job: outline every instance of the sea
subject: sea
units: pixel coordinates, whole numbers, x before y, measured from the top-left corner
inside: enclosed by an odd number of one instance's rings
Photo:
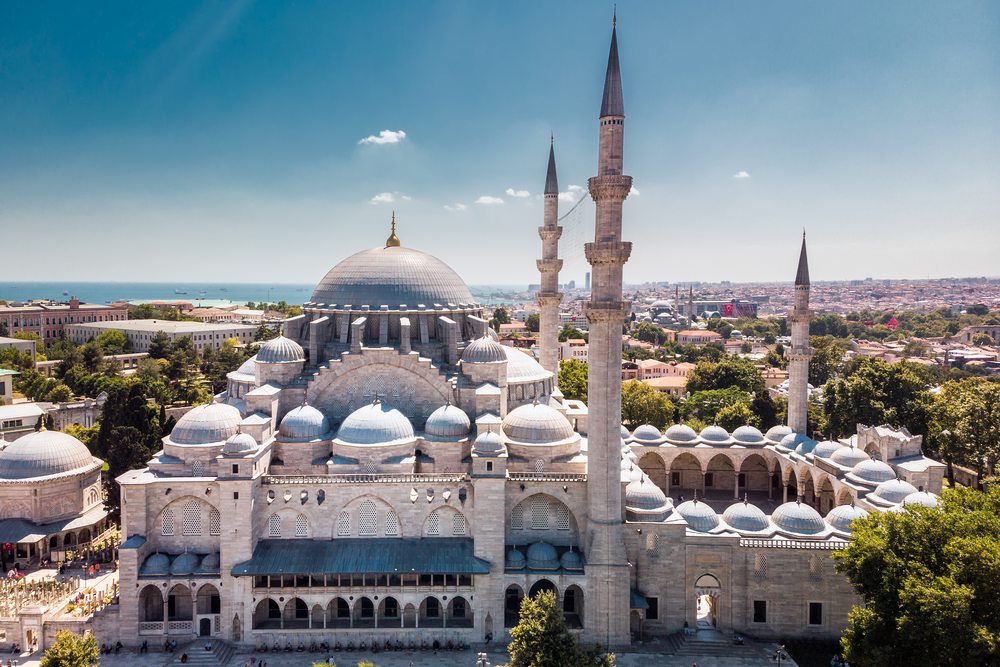
[[[183,301],[206,307],[258,302],[300,304],[310,299],[314,284],[216,283],[152,283],[100,282],[0,282],[0,299],[11,302],[45,299],[64,302],[74,296],[82,302],[101,304],[123,301],[135,304],[156,301]],[[470,290],[481,304],[511,303],[527,293],[527,285],[485,285],[470,286]]]

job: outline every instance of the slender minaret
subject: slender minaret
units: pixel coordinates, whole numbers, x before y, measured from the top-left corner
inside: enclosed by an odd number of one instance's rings
[[[544,212],[543,225],[538,230],[542,243],[542,258],[536,262],[541,276],[541,288],[537,295],[537,299],[540,306],[539,327],[540,343],[540,361],[542,366],[558,378],[559,363],[558,354],[559,312],[562,295],[558,290],[559,273],[563,262],[558,257],[558,241],[562,232],[562,227],[558,225],[558,188],[554,150],[554,138],[550,142],[550,147],[544,193]]]
[[[687,312],[689,323],[694,321],[695,318],[694,313],[693,288],[693,285],[689,285],[689,290]]]
[[[809,310],[809,300],[810,284],[807,257],[805,233],[804,231],[794,288],[794,305],[789,315],[791,331],[791,349],[787,355],[789,362],[788,425],[796,433],[807,434],[808,381],[809,363],[814,351],[809,346],[809,330],[811,314]]]
[[[624,113],[616,32],[613,25],[600,119],[598,175],[589,179],[589,191],[596,205],[595,241],[585,245],[586,258],[592,267],[592,292],[584,311],[589,322],[588,437],[588,548],[586,552],[586,571],[588,591],[588,611],[585,622],[585,634],[589,640],[612,646],[626,645],[629,640],[629,574],[624,539],[620,462],[621,374],[622,328],[631,306],[623,300],[622,269],[631,252],[631,243],[622,241],[622,204],[630,192],[632,178],[623,174],[623,143]]]

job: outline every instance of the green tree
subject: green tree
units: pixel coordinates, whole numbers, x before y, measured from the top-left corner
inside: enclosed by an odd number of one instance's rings
[[[65,630],[56,633],[56,638],[54,643],[44,654],[40,662],[40,667],[90,667],[98,664],[99,652],[97,641],[91,633],[81,636]]]
[[[782,407],[766,389],[755,393],[748,409],[755,415],[757,422],[757,426],[765,431],[783,422],[781,418]]]
[[[757,427],[762,426],[758,416],[752,412],[750,406],[745,403],[732,403],[723,407],[716,413],[715,420],[718,425],[730,432],[743,425],[749,425]]]
[[[558,382],[558,387],[566,398],[583,401],[587,401],[588,383],[588,365],[576,359],[567,359],[560,362]]]
[[[579,339],[588,340],[588,334],[574,327],[565,324],[561,330],[560,330],[558,338],[560,342],[564,342],[570,339]]]
[[[977,333],[972,336],[971,343],[977,346],[992,346],[996,345],[996,341],[989,334],[983,333]]]
[[[681,408],[681,414],[685,421],[695,419],[706,424],[716,423],[718,411],[727,406],[738,403],[749,405],[751,400],[750,394],[736,387],[730,387],[725,389],[714,389],[695,392],[684,402]]]
[[[150,340],[148,351],[149,357],[155,359],[165,359],[169,357],[172,351],[173,346],[170,338],[164,331],[157,331]]]
[[[764,380],[762,375],[752,362],[743,358],[728,355],[717,362],[701,361],[688,374],[687,390],[692,393],[700,391],[723,389],[734,387],[748,393],[754,393],[764,390]]]
[[[607,654],[598,647],[588,650],[581,648],[575,635],[569,632],[561,609],[553,592],[544,590],[533,597],[526,597],[522,600],[518,625],[510,631],[512,639],[508,647],[511,660],[508,667],[615,667],[614,654]]]
[[[510,315],[507,309],[502,307],[499,307],[494,310],[493,315],[490,321],[490,326],[499,332],[499,324],[508,324],[511,322]]]
[[[676,410],[674,404],[666,394],[657,391],[644,382],[632,380],[622,383],[621,416],[621,421],[629,430],[633,430],[638,426],[644,424],[651,424],[661,429],[669,423],[673,422]]]
[[[849,348],[847,341],[837,339],[832,336],[811,336],[810,345],[814,351],[814,355],[809,364],[809,383],[816,387],[821,387],[840,373],[844,355]]]
[[[891,364],[879,359],[862,358],[851,361],[845,376],[827,383],[824,389],[824,410],[832,436],[841,437],[854,432],[857,424],[905,426],[914,434],[927,435],[932,403],[932,397],[922,379],[907,362]]]
[[[533,313],[528,315],[525,321],[525,325],[529,332],[538,332],[540,329],[540,315],[536,313]]]
[[[996,602],[996,591],[1000,589],[1000,486],[983,493],[967,488],[945,489],[937,508],[910,507],[904,512],[878,512],[853,524],[853,540],[845,549],[834,553],[838,570],[845,574],[863,601],[849,613],[849,625],[840,641],[848,661],[873,667],[908,665],[914,667],[986,666],[1000,663],[1000,606]]]
[[[127,353],[131,347],[130,343],[127,338],[121,331],[109,329],[98,335],[95,340],[102,350],[105,355],[114,355]]]
[[[657,345],[661,345],[668,340],[667,335],[663,328],[650,322],[641,322],[635,326],[632,332],[632,337],[638,340],[651,343]]]
[[[104,356],[103,350],[96,340],[92,340],[82,346],[81,350],[82,354],[82,363],[85,370],[92,373],[97,372],[100,365],[103,360]]]
[[[997,460],[1000,455],[1000,384],[983,378],[972,377],[961,380],[946,382],[934,398],[930,428],[930,443],[948,466],[950,476],[954,463],[967,466],[977,471],[977,481],[981,484],[982,478],[994,474]]]

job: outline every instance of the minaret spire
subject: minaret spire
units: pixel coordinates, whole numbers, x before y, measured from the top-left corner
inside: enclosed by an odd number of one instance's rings
[[[617,116],[624,117],[624,110],[622,88],[616,30],[616,15],[613,19],[613,26],[610,49],[606,73],[604,90],[600,115],[601,117],[610,116]]]
[[[554,194],[558,195],[559,190],[558,185],[554,152],[554,136],[550,141],[550,151],[549,153],[544,195]]]
[[[809,345],[809,331],[812,312],[809,309],[810,283],[806,247],[805,232],[804,230],[794,288],[794,304],[788,316],[791,332],[791,349],[787,351],[789,378],[788,407],[788,426],[797,433],[807,434],[808,383],[809,365],[814,351]]]
[[[795,281],[795,285],[810,285],[807,254],[806,243],[806,237],[805,230],[803,230],[802,241],[797,271]]]
[[[540,362],[545,369],[553,373],[556,382],[558,378],[559,362],[558,348],[559,310],[563,295],[558,291],[559,283],[559,272],[562,266],[562,261],[558,256],[558,241],[562,232],[562,227],[558,225],[558,187],[554,149],[554,137],[550,135],[550,147],[543,199],[544,203],[543,225],[537,229],[542,242],[542,258],[536,262],[541,278],[541,285],[537,298],[540,308],[539,318]]]

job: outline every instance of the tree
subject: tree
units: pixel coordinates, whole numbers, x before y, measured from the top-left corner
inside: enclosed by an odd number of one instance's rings
[[[845,574],[864,602],[849,613],[849,625],[840,641],[848,661],[873,667],[902,665],[935,667],[994,665],[1000,661],[1000,605],[996,604],[996,592],[1000,587],[1000,486],[983,493],[967,488],[945,489],[937,508],[909,507],[903,512],[880,512],[853,522],[853,541],[844,549],[834,553],[837,569]]]
[[[89,372],[93,373],[97,371],[104,357],[104,353],[101,347],[96,340],[92,340],[81,347],[83,367]]]
[[[124,354],[130,350],[131,345],[127,338],[121,331],[109,329],[98,335],[95,340],[102,350],[104,354],[111,355]]]
[[[568,359],[560,362],[558,381],[558,387],[566,398],[586,402],[588,389],[588,365],[576,359]]]
[[[846,341],[836,339],[832,336],[811,336],[810,345],[814,351],[814,355],[810,361],[808,382],[815,387],[821,387],[840,373],[843,357],[848,348]]]
[[[630,431],[643,424],[651,424],[661,429],[669,423],[673,422],[676,409],[672,401],[666,394],[657,391],[644,382],[632,380],[622,383],[621,414],[621,421]]]
[[[933,402],[930,430],[930,443],[949,467],[949,475],[954,464],[965,465],[977,470],[977,482],[985,475],[993,475],[1000,452],[1000,384],[981,378],[972,377],[943,384]]]
[[[499,332],[499,324],[509,324],[511,321],[509,313],[507,309],[502,307],[499,307],[494,310],[493,317],[490,321],[490,326]]]
[[[636,325],[632,333],[632,337],[638,340],[651,343],[655,345],[661,345],[668,340],[667,335],[663,328],[650,322],[642,322]]]
[[[165,359],[169,357],[172,350],[172,345],[170,337],[164,331],[157,331],[150,340],[148,351],[149,357],[155,359]]]
[[[987,305],[982,303],[976,303],[978,304],[973,304],[967,307],[966,312],[973,315],[977,315],[984,316],[989,313],[989,309]]]
[[[700,391],[729,388],[734,387],[749,393],[755,393],[764,389],[764,379],[760,372],[752,362],[746,359],[728,355],[715,363],[708,361],[700,361],[688,374],[687,390],[692,393]]]
[[[564,342],[570,339],[579,339],[588,340],[588,335],[584,332],[574,327],[568,325],[564,325],[559,334],[558,338],[560,342]]]
[[[695,392],[684,402],[681,408],[681,413],[685,421],[696,419],[708,425],[716,422],[718,413],[722,408],[735,403],[749,404],[751,400],[750,394],[736,387],[730,387],[725,389],[714,389]]]
[[[525,321],[525,325],[529,332],[538,332],[540,329],[540,317],[538,313],[533,313],[528,315]]]
[[[781,415],[782,408],[767,390],[756,392],[749,406],[749,410],[755,415],[757,422],[757,426],[765,431],[781,423]]]
[[[905,426],[914,434],[927,435],[932,401],[932,397],[923,381],[909,363],[890,364],[880,359],[865,357],[853,360],[848,366],[846,376],[829,382],[824,388],[824,410],[832,436],[841,437],[854,432],[857,424]]]
[[[996,345],[996,341],[989,334],[983,333],[977,333],[972,336],[971,343],[976,346],[992,346]]]
[[[518,625],[510,631],[512,639],[508,647],[511,660],[508,667],[582,667],[586,666],[615,667],[614,655],[605,653],[598,647],[588,650],[581,648],[576,638],[567,628],[562,610],[559,606],[554,591],[541,591],[533,597],[525,597],[521,604]]]
[[[759,418],[746,403],[732,403],[721,408],[716,414],[715,420],[718,425],[730,432],[743,425],[748,425],[756,427],[760,427],[761,423]]]
[[[40,662],[40,667],[90,667],[98,664],[99,652],[97,641],[91,633],[81,636],[65,630],[56,633],[56,638],[54,643],[44,654]]]

